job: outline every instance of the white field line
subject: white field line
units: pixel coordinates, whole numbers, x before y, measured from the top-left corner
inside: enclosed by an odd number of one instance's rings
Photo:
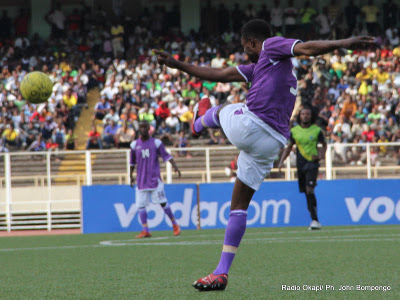
[[[60,246],[37,247],[25,248],[16,248],[0,249],[0,252],[27,251],[38,250],[47,250],[70,249],[85,248],[131,246],[155,246],[204,245],[222,244],[222,240],[187,241],[179,241],[180,237],[160,237],[158,238],[154,238],[143,240],[129,240],[123,242],[119,241],[103,241],[98,244],[92,245],[82,245]],[[303,242],[307,243],[311,242],[374,242],[389,241],[400,242],[400,233],[398,234],[371,234],[349,235],[341,235],[334,236],[330,235],[320,236],[296,237],[247,238],[242,241],[243,244],[254,243],[296,243]],[[174,240],[176,241],[156,242],[149,242],[152,240]],[[194,235],[189,237],[200,237]],[[182,236],[183,239],[188,237]]]
[[[288,234],[307,234],[307,239],[310,234],[314,234],[318,236],[318,234],[322,234],[334,232],[355,232],[380,230],[393,230],[393,227],[371,228],[366,228],[358,228],[338,229],[318,230],[309,231],[307,230],[279,231],[250,232],[245,233],[243,241],[247,239],[248,236],[257,235],[267,235]],[[151,240],[160,240],[172,238],[176,239],[177,238],[191,238],[204,237],[208,238],[213,237],[224,237],[224,233],[217,234],[213,234],[193,235],[182,235],[178,237],[159,237],[151,238]],[[142,240],[134,239],[128,239],[126,240],[119,240],[103,241],[105,243],[110,242],[117,243],[121,243],[135,241],[137,242]]]

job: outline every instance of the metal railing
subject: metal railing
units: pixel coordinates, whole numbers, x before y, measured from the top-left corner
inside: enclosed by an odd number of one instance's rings
[[[41,204],[46,206],[45,210],[36,211],[32,210],[24,213],[45,213],[47,217],[46,225],[40,225],[31,228],[44,228],[48,229],[66,227],[68,226],[60,224],[56,228],[53,224],[54,212],[65,212],[68,216],[72,209],[65,209],[54,210],[54,204],[72,204],[80,208],[80,198],[67,199],[62,196],[55,199],[53,195],[53,189],[67,182],[76,186],[87,185],[93,185],[93,180],[114,178],[118,184],[129,184],[130,178],[130,149],[123,150],[118,149],[114,150],[69,151],[49,152],[33,152],[2,153],[4,164],[4,177],[0,178],[0,189],[4,191],[4,199],[0,199],[0,212],[5,208],[5,228],[1,226],[1,216],[0,220],[0,230],[13,230],[13,224],[18,218],[14,216],[16,212],[22,212],[12,208],[18,206],[23,207],[28,204]],[[368,178],[378,178],[382,172],[392,172],[385,178],[398,178],[400,173],[400,166],[384,166],[372,165],[371,154],[371,147],[400,147],[400,143],[369,143],[365,144],[328,144],[325,160],[325,167],[321,167],[320,171],[327,180],[335,180],[340,172],[361,172]],[[186,175],[199,175],[201,179],[195,182],[213,183],[213,177],[225,174],[224,168],[218,169],[211,169],[211,158],[214,151],[238,151],[234,146],[228,147],[204,147],[170,148],[166,150],[170,153],[179,152],[203,152],[202,157],[205,161],[205,167],[200,170],[182,170],[182,178]],[[334,166],[333,161],[333,156],[338,146],[342,149],[351,149],[355,147],[365,147],[365,166]],[[46,159],[36,165],[45,166],[45,174],[19,175],[13,175],[13,160],[21,156],[33,157],[38,155]],[[33,187],[44,189],[47,195],[43,201],[17,199],[13,202],[13,185],[31,180]],[[119,154],[125,162],[124,171],[117,170],[110,170],[106,172],[93,172],[94,157],[104,154]],[[81,164],[82,172],[74,172],[72,168],[70,174],[53,174],[52,169],[52,157],[63,157],[64,161],[68,155],[79,156],[74,160]],[[294,180],[296,176],[296,168],[292,167],[289,159],[287,159],[283,178],[276,176],[271,180]],[[165,168],[161,174],[166,183],[173,183],[173,173],[171,164],[165,164]],[[76,228],[76,217],[70,225]],[[275,174],[279,171],[273,168],[271,174]],[[26,192],[29,197],[29,187]],[[80,209],[73,212],[78,214]],[[225,181],[230,181],[228,176]],[[21,229],[26,227],[17,227]]]

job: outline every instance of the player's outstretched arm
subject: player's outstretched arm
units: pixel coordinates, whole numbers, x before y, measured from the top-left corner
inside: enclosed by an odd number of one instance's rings
[[[173,158],[168,161],[172,164],[172,165],[174,169],[174,171],[178,174],[179,178],[181,177],[181,173],[179,169],[176,164],[176,163]]]
[[[303,43],[296,43],[293,49],[293,54],[296,56],[304,55],[309,56],[314,56],[328,53],[340,48],[351,49],[349,50],[360,49],[364,49],[374,44],[375,37],[362,36],[360,37],[354,37],[340,40],[328,41],[323,40],[317,41],[310,41]]]
[[[287,145],[282,154],[278,165],[279,171],[280,172],[283,165],[283,163],[289,155],[291,151],[294,144],[291,140]]]
[[[152,50],[158,57],[157,59],[159,64],[169,66],[167,67],[178,69],[193,76],[197,77],[201,79],[206,80],[217,82],[236,82],[245,81],[244,77],[240,74],[236,68],[232,67],[224,69],[207,67],[203,67],[197,66],[179,61],[173,58],[171,54],[156,50]]]

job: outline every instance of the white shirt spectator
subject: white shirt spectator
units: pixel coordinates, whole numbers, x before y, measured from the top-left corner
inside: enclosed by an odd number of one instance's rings
[[[284,13],[288,15],[284,20],[286,26],[287,25],[295,25],[296,23],[296,17],[292,17],[295,15],[297,15],[297,9],[294,7],[289,7],[284,10]]]
[[[275,8],[277,7],[271,9],[271,25],[275,26],[276,27],[281,27],[283,23],[283,12],[282,8],[279,7]]]
[[[101,96],[105,96],[108,99],[112,99],[114,95],[118,93],[118,88],[110,86],[106,86],[101,92]]]
[[[63,30],[64,30],[65,26],[64,24],[65,22],[65,17],[64,13],[60,10],[54,10],[48,17],[49,21],[57,26],[58,29]]]
[[[211,67],[216,68],[221,68],[223,67],[225,63],[225,59],[221,57],[217,57],[219,56],[215,57],[215,58],[211,60]]]

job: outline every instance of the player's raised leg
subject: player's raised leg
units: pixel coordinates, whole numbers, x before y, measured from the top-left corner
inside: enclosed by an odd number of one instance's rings
[[[192,132],[192,136],[196,138],[200,136],[202,131],[206,128],[219,128],[220,126],[219,120],[217,114],[219,106],[215,107],[211,107],[211,103],[209,98],[203,98],[196,104],[193,110],[194,111],[194,115],[191,127]]]
[[[180,227],[177,223],[173,213],[168,203],[161,203],[161,207],[162,206],[165,213],[168,216],[172,223],[173,227],[173,231],[175,236],[179,235],[181,231]]]
[[[224,290],[228,283],[228,273],[234,259],[236,253],[246,229],[247,214],[247,210],[255,190],[249,187],[237,178],[234,186],[231,205],[231,209],[227,226],[225,233],[224,243],[219,264],[213,273],[194,282],[193,285],[196,289],[204,291]]]

